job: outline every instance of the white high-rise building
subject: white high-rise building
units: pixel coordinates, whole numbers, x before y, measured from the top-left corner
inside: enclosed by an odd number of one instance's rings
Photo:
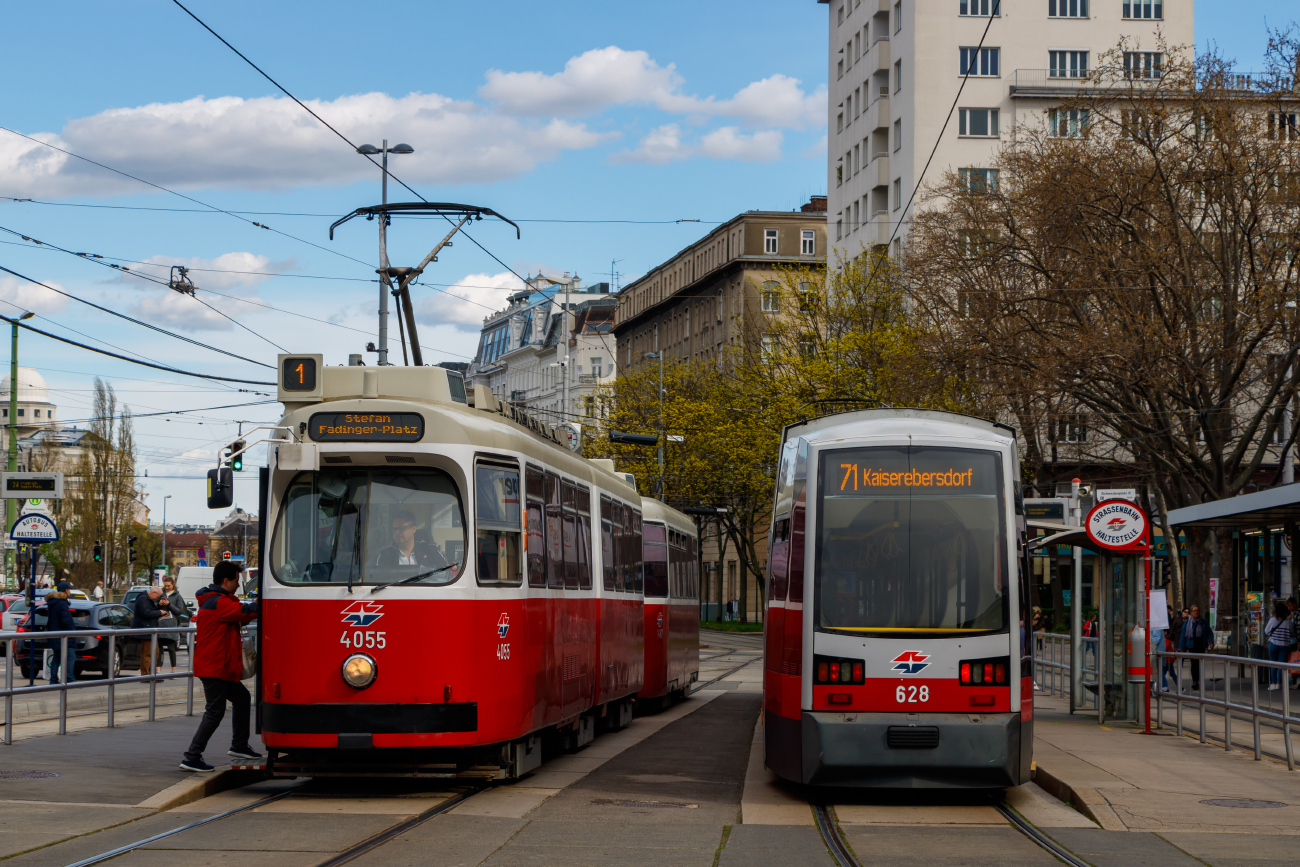
[[[845,257],[904,239],[913,209],[906,203],[938,140],[924,183],[933,184],[951,169],[960,169],[972,185],[998,183],[988,170],[992,156],[1018,123],[1054,123],[1063,135],[1077,132],[1078,118],[1048,115],[1050,109],[1086,83],[1087,72],[1124,38],[1129,49],[1121,62],[1135,77],[1158,77],[1165,61],[1157,44],[1157,30],[1169,46],[1194,46],[1193,0],[1168,4],[1161,0],[818,0],[829,7],[828,233],[832,250]],[[939,135],[968,68],[971,72],[946,131]]]

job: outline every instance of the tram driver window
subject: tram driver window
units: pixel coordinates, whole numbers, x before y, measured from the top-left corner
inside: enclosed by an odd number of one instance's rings
[[[522,582],[520,551],[520,494],[519,473],[517,468],[481,463],[475,469],[476,523],[476,563],[478,583],[516,586]]]
[[[270,565],[277,580],[287,584],[383,584],[399,581],[431,585],[455,582],[462,568],[465,551],[465,531],[461,498],[455,483],[446,472],[432,468],[397,471],[377,470],[336,470],[298,474],[287,488],[274,530]]]

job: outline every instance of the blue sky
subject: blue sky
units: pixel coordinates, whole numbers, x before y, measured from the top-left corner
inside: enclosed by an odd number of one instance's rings
[[[607,280],[613,259],[624,283],[742,210],[795,208],[825,187],[826,7],[809,0],[612,6],[606,3],[260,2],[193,0],[190,9],[356,142],[409,141],[417,154],[393,158],[393,169],[430,199],[487,205],[522,223],[522,239],[502,224],[476,223],[472,235],[516,273],[576,271],[588,281]],[[324,351],[329,364],[361,350],[373,329],[375,224],[356,220],[328,241],[330,217],[379,200],[379,174],[170,2],[69,0],[60,4],[18,4],[5,11],[10,40],[0,60],[6,90],[0,124],[231,210],[320,215],[249,217],[329,250],[322,250],[221,214],[69,207],[73,203],[162,209],[198,207],[0,131],[0,194],[62,204],[0,202],[0,227],[162,276],[170,264],[192,265],[200,297],[261,336],[254,336],[188,297],[0,233],[0,264],[84,297],[255,359],[273,362],[276,349],[264,337],[292,351]],[[106,376],[138,413],[201,408],[259,399],[229,388],[154,372],[25,335],[20,359],[44,372],[64,420],[84,418],[93,375]],[[168,520],[210,521],[197,479],[216,445],[234,437],[236,420],[270,422],[277,407],[272,405],[137,419],[136,430],[154,519],[169,493]],[[416,293],[427,360],[466,360],[475,350],[478,321],[518,283],[508,269],[462,239],[425,272],[426,287]],[[38,326],[79,339],[70,329],[185,369],[257,380],[269,371],[163,337],[0,274],[0,313],[32,308]],[[1213,41],[1244,68],[1259,68],[1267,23],[1285,25],[1288,3],[1278,0],[1198,4],[1197,45]],[[438,224],[407,219],[389,230],[393,264],[415,264],[443,233]],[[252,508],[256,475],[248,471],[236,489],[239,502]],[[267,305],[335,323],[316,322],[256,305]],[[393,185],[390,199],[412,198]]]

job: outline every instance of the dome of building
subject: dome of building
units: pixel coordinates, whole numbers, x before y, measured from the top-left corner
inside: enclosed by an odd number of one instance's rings
[[[19,380],[18,397],[19,402],[42,403],[49,403],[49,392],[47,384],[38,371],[33,368],[19,366],[18,371]],[[0,382],[0,402],[7,404],[10,396],[11,378],[7,373]]]

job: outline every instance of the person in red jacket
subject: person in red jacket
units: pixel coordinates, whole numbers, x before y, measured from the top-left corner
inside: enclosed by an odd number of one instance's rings
[[[211,772],[215,767],[203,761],[203,753],[211,737],[223,720],[227,700],[233,707],[233,739],[228,755],[238,758],[256,759],[262,756],[249,745],[251,695],[242,683],[243,661],[240,628],[258,617],[258,603],[241,603],[235,595],[240,583],[241,565],[225,560],[214,567],[213,584],[197,593],[198,609],[191,622],[197,627],[191,667],[203,685],[206,704],[198,729],[179,767],[190,772]]]

